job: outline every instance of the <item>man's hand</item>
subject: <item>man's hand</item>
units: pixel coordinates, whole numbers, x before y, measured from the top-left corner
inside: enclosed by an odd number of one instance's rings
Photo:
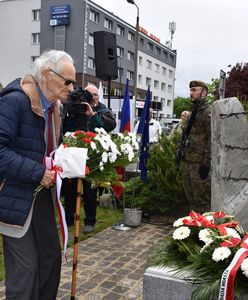
[[[86,106],[86,110],[85,114],[88,115],[90,116],[88,117],[92,117],[96,114],[93,110],[92,107],[89,103],[85,102],[84,105]]]
[[[48,189],[49,188],[53,186],[55,182],[55,171],[46,170],[44,174],[40,183],[42,185]]]

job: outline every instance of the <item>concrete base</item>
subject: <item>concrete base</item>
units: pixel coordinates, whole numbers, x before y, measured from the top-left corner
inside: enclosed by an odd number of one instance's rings
[[[190,300],[193,291],[196,287],[182,279],[186,276],[179,276],[174,273],[176,272],[167,267],[165,268],[153,267],[149,267],[151,268],[146,269],[144,276],[143,293],[143,300],[186,300]]]
[[[173,269],[166,267],[167,268],[151,267],[146,269],[144,276],[143,283],[143,300],[191,300],[191,296],[193,292],[196,288],[196,285],[194,285],[185,281],[184,278],[188,276],[188,273],[177,275]],[[248,300],[248,295],[243,295],[238,298],[233,298],[236,300]]]

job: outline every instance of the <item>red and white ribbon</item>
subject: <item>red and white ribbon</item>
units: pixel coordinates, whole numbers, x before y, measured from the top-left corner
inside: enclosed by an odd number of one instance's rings
[[[66,252],[68,241],[68,228],[66,223],[65,212],[62,204],[60,200],[61,190],[62,184],[62,180],[58,173],[64,171],[62,170],[54,164],[53,159],[50,157],[45,157],[44,160],[44,164],[46,168],[46,169],[55,171],[56,191],[56,203],[58,210],[61,228],[62,238],[63,242],[63,246],[65,259],[66,259]]]
[[[241,248],[237,251],[230,264],[225,270],[222,275],[221,279],[219,295],[219,300],[233,300],[234,298],[234,283],[237,271],[244,260],[248,255],[248,240],[246,236],[243,241],[241,245],[242,248]]]

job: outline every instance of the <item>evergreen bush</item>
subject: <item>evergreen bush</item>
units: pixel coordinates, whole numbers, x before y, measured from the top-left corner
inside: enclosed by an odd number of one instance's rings
[[[163,135],[160,140],[160,142],[149,150],[148,169],[148,177],[146,182],[141,181],[139,177],[132,178],[129,182],[126,183],[125,199],[126,203],[126,207],[140,208],[147,211],[155,213],[167,213],[179,204],[185,204],[186,200],[181,179],[181,172],[176,170],[175,159],[175,149],[179,136],[177,133],[172,136]]]

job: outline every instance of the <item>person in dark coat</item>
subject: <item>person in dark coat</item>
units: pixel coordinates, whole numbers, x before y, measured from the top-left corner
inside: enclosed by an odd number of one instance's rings
[[[17,79],[6,86],[0,94],[0,232],[3,236],[3,246],[6,277],[6,300],[55,300],[60,280],[61,260],[61,248],[57,230],[52,195],[55,178],[55,173],[45,167],[43,163],[44,157],[49,155],[49,152],[56,148],[59,140],[61,123],[61,104],[66,101],[75,81],[75,70],[72,58],[64,51],[50,50],[43,53],[34,63],[34,75],[27,75],[21,79]],[[40,184],[44,187],[35,197],[35,191]]]
[[[101,127],[108,132],[112,131],[116,126],[116,122],[112,113],[103,103],[99,102],[99,91],[97,87],[93,85],[89,85],[84,89],[92,95],[90,100],[84,102],[85,110],[81,114],[73,112],[73,113],[65,111],[65,114],[63,124],[63,133],[69,132],[73,132],[77,130],[90,131],[94,132],[95,128],[99,128]],[[84,233],[88,233],[94,230],[94,228],[96,221],[97,199],[97,188],[91,188],[91,184],[85,180],[83,180],[83,199],[85,216],[84,223]],[[63,179],[63,189],[66,219],[68,227],[74,224],[74,217],[76,205],[77,179]],[[71,97],[80,99],[82,92],[81,88],[77,88],[74,93],[72,93]]]

